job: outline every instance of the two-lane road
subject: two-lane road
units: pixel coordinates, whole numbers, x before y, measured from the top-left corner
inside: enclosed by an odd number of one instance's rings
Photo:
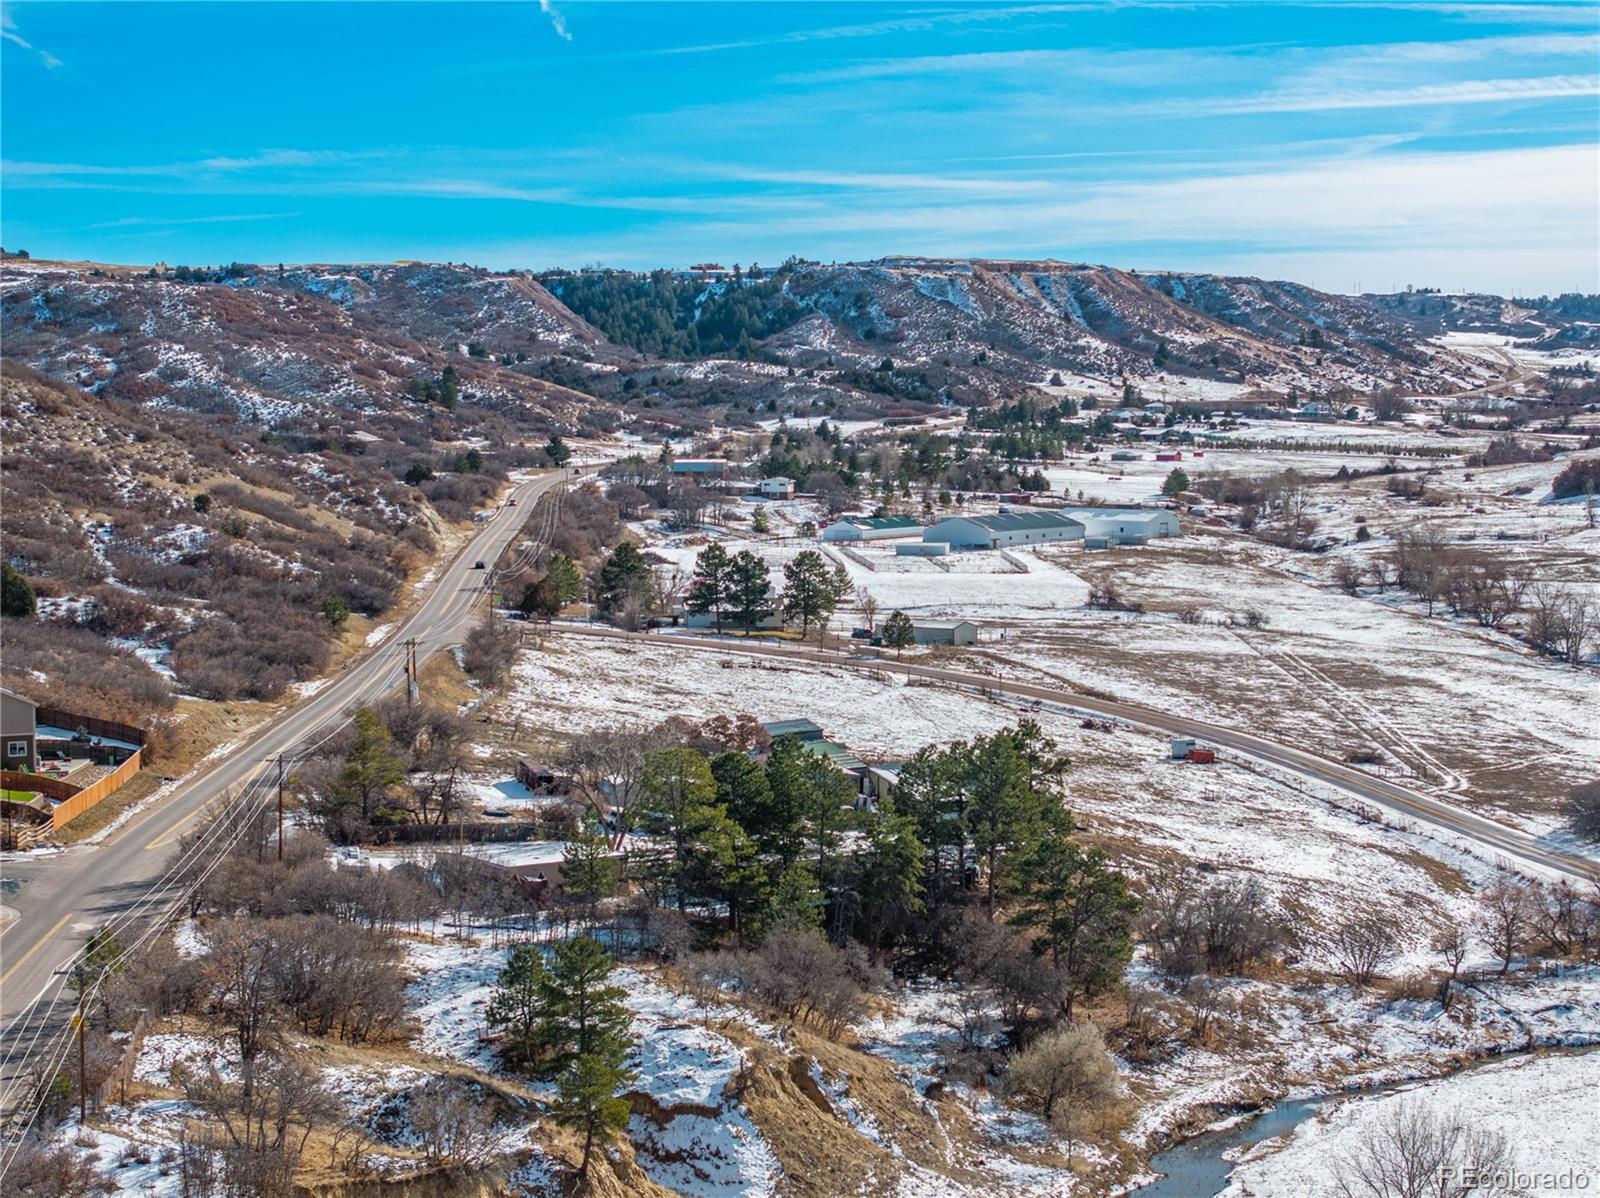
[[[11,902],[20,916],[0,932],[0,1038],[6,1042],[5,1065],[0,1071],[0,1109],[22,1065],[15,1047],[64,1019],[64,1003],[34,1002],[43,994],[60,989],[58,970],[76,954],[89,930],[128,911],[162,879],[175,857],[180,839],[212,801],[233,792],[267,770],[269,759],[305,749],[345,721],[353,708],[388,693],[404,679],[404,641],[416,638],[418,661],[442,647],[459,642],[484,604],[488,571],[475,568],[480,559],[491,567],[535,508],[539,497],[563,481],[562,473],[548,473],[516,485],[504,502],[431,581],[412,614],[383,641],[365,652],[319,690],[274,719],[243,744],[181,784],[162,801],[141,812],[99,844],[75,846],[36,867],[40,870]]]
[[[1008,680],[962,670],[875,657],[853,657],[843,653],[780,643],[742,641],[705,635],[629,633],[610,628],[556,623],[553,629],[564,634],[625,639],[715,653],[732,653],[899,674],[938,683],[1066,707],[1195,738],[1248,755],[1463,838],[1492,855],[1505,857],[1514,865],[1530,866],[1581,882],[1600,882],[1600,862],[1550,847],[1525,832],[1467,810],[1460,805],[1368,773],[1301,748],[1255,734],[1166,711],[1081,695],[1064,688]]]

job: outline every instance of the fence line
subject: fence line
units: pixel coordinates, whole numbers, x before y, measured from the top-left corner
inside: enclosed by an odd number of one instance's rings
[[[98,804],[124,784],[142,769],[142,750],[137,750],[125,761],[109,774],[77,792],[54,809],[52,816],[52,826],[57,831],[77,817]]]
[[[51,707],[39,706],[36,715],[37,723],[48,726],[65,728],[72,732],[81,728],[93,736],[106,737],[127,741],[142,746],[147,742],[147,734],[144,729],[114,721],[100,719]]]

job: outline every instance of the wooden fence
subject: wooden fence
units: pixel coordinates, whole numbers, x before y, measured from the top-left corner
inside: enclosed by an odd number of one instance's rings
[[[55,830],[59,830],[72,820],[98,804],[138,773],[142,767],[142,750],[138,750],[112,772],[74,794],[55,808],[52,814],[52,825]]]
[[[66,782],[40,774],[12,771],[0,771],[0,789],[31,792],[44,795],[59,802],[72,799],[80,793],[80,788]]]
[[[148,1025],[148,1012],[141,1011],[124,1045],[122,1054],[117,1064],[90,1097],[89,1106],[97,1112],[102,1110],[115,1099],[118,1103],[125,1103],[127,1086],[133,1078]]]
[[[147,742],[147,732],[140,728],[114,721],[100,719],[58,709],[42,706],[37,709],[36,718],[37,723],[47,726],[64,728],[74,732],[81,728],[93,736],[108,737],[142,746]]]

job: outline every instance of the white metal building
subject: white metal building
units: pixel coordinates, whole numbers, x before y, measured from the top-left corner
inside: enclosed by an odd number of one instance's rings
[[[1083,526],[1086,539],[1102,540],[1109,544],[1142,544],[1153,538],[1176,536],[1181,532],[1176,513],[1167,510],[1154,508],[1066,508],[1065,513]]]
[[[952,548],[992,549],[1033,545],[1056,541],[1082,539],[1085,534],[1084,524],[1076,518],[1052,511],[1029,511],[1025,512],[1003,512],[993,515],[951,517],[925,530],[924,541],[948,543]]]
[[[823,529],[821,535],[823,540],[828,542],[872,540],[912,536],[922,530],[922,526],[917,520],[906,517],[869,518],[863,517],[850,517],[834,522]]]
[[[978,625],[970,621],[913,620],[915,643],[925,645],[976,645],[978,638]]]

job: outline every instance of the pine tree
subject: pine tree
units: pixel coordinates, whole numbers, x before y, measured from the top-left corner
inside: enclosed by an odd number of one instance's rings
[[[898,656],[903,656],[903,650],[915,643],[915,630],[911,620],[904,612],[897,610],[890,614],[883,626],[882,639],[884,644],[895,649]]]
[[[798,619],[802,622],[802,637],[807,635],[813,623],[824,622],[837,605],[838,596],[835,592],[833,579],[821,554],[814,550],[803,550],[784,567],[785,586],[782,598],[783,615],[786,621]]]
[[[1028,853],[1041,833],[1046,797],[1034,786],[1029,765],[1009,733],[1003,732],[974,741],[964,755],[965,818],[975,853],[984,864],[985,906],[992,919],[999,898],[1007,892],[1014,863]]]
[[[371,707],[363,706],[354,714],[355,740],[346,755],[343,768],[333,789],[333,800],[337,807],[336,816],[347,813],[350,808],[358,808],[361,824],[370,823],[374,803],[391,788],[405,779],[404,760],[394,748],[388,730]]]
[[[1162,493],[1170,497],[1184,493],[1189,489],[1190,480],[1186,472],[1180,468],[1174,467],[1169,473],[1162,486]]]
[[[36,595],[31,585],[9,562],[0,562],[0,615],[9,618],[31,618],[35,615],[37,607]]]
[[[606,560],[599,573],[599,606],[602,612],[612,612],[622,607],[639,589],[650,584],[650,569],[639,549],[632,541],[622,541]]]
[[[707,886],[715,886],[716,869],[730,862],[736,826],[716,802],[716,784],[705,757],[691,748],[653,750],[647,757],[640,787],[642,808],[638,824],[656,843],[642,854],[643,870],[659,887],[672,890],[678,910],[685,910],[691,893],[702,893]]]
[[[620,1064],[632,1042],[629,1032],[632,1017],[624,1001],[627,991],[608,982],[616,964],[597,940],[582,934],[556,946],[539,987],[539,1040],[550,1052],[548,1072],[558,1073],[579,1057],[594,1056]]]
[[[775,856],[785,868],[798,858],[804,846],[803,822],[813,803],[812,786],[812,755],[795,736],[782,736],[773,743],[769,752],[765,773],[770,798],[764,814],[753,818],[745,826],[764,851]]]
[[[730,602],[733,577],[730,557],[721,543],[713,542],[697,555],[694,576],[685,600],[685,609],[696,614],[712,613],[716,632],[722,634],[724,613]]]
[[[770,532],[771,528],[770,516],[764,504],[756,507],[752,515],[752,531],[758,534],[764,535]]]
[[[571,454],[569,448],[559,434],[552,432],[545,448],[546,455],[552,464],[558,468],[565,466],[570,459]]]
[[[562,1124],[583,1131],[585,1141],[579,1176],[585,1177],[595,1142],[613,1136],[627,1121],[627,1103],[616,1096],[634,1077],[623,1065],[632,1046],[631,1015],[624,1002],[626,991],[608,983],[615,964],[599,943],[589,936],[579,936],[557,946],[542,986],[540,1000],[542,1042],[553,1050],[551,1061],[558,1087],[555,1115]]]
[[[560,614],[563,606],[558,586],[547,573],[547,576],[528,586],[525,590],[519,605],[519,610],[530,619],[538,618],[550,621]]]
[[[744,752],[733,750],[719,755],[711,760],[710,767],[716,783],[716,798],[735,822],[752,835],[758,837],[764,833],[772,817],[773,796],[766,774],[760,765]]]
[[[547,976],[543,953],[533,945],[520,945],[514,948],[498,975],[485,1016],[489,1026],[503,1032],[504,1053],[515,1066],[525,1067],[536,1061],[544,1048],[541,1036],[543,995]]]
[[[600,899],[614,896],[618,882],[618,861],[612,856],[610,840],[591,811],[582,822],[577,832],[566,842],[562,870],[562,885],[565,893],[586,905],[592,915]]]
[[[1053,836],[1042,839],[1023,863],[1018,873],[1027,890],[1026,905],[1013,922],[1039,931],[1034,944],[1057,971],[1062,1018],[1070,1022],[1077,999],[1103,993],[1116,985],[1132,955],[1132,928],[1140,903],[1128,890],[1125,875],[1110,867],[1106,855],[1098,849],[1084,849],[1064,837]]]
[[[582,1056],[573,1061],[557,1078],[557,1094],[553,1109],[558,1122],[583,1134],[583,1145],[578,1174],[580,1183],[585,1180],[596,1142],[610,1142],[626,1125],[631,1110],[629,1100],[618,1096],[618,1092],[631,1080],[631,1073],[597,1056]]]
[[[906,926],[922,909],[924,846],[917,837],[915,821],[906,816],[896,814],[887,803],[873,818],[866,831],[864,848],[854,859],[856,874],[854,890],[860,905],[860,930],[873,963],[877,963],[887,932]]]
[[[797,861],[784,869],[779,876],[763,921],[769,927],[788,921],[797,921],[808,927],[820,930],[824,923],[824,899],[815,875],[806,863]]]
[[[557,553],[552,556],[547,571],[547,576],[556,588],[563,605],[579,601],[583,595],[583,583],[581,575],[572,558],[563,553]]]
[[[731,560],[730,606],[737,621],[747,629],[753,629],[769,609],[771,590],[770,572],[765,562],[751,550],[742,550]]]

